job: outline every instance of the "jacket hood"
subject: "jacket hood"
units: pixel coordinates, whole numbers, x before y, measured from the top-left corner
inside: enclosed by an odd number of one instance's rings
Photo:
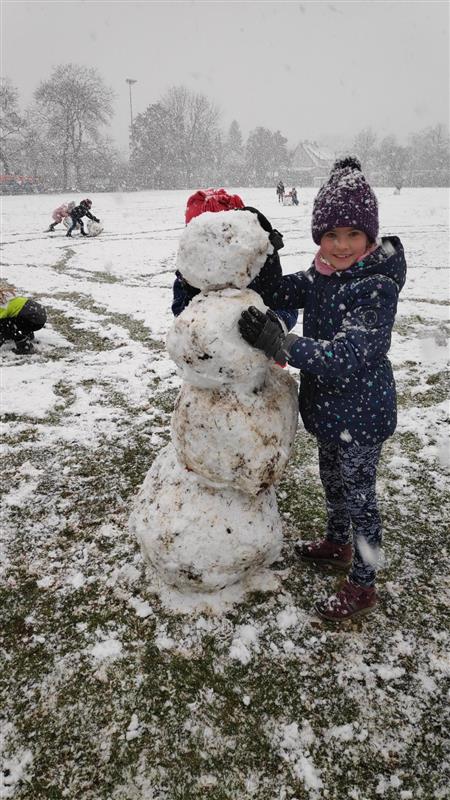
[[[358,262],[348,269],[341,273],[342,279],[351,279],[367,277],[370,275],[383,275],[394,281],[397,285],[400,292],[405,282],[407,269],[403,246],[400,240],[397,236],[388,236],[381,239],[381,243],[377,249],[363,260]]]

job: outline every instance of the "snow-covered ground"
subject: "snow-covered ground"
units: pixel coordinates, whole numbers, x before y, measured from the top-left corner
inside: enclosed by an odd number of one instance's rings
[[[314,442],[300,429],[293,458],[277,493],[285,524],[285,547],[268,592],[256,592],[216,617],[206,610],[182,614],[161,603],[149,587],[138,546],[126,529],[130,503],[158,451],[168,441],[170,414],[181,382],[165,350],[177,245],[184,223],[185,191],[92,195],[93,209],[106,228],[98,239],[66,238],[61,225],[53,235],[43,233],[55,207],[72,196],[2,197],[3,277],[47,306],[49,322],[38,335],[38,352],[30,357],[14,355],[10,342],[1,347],[3,432],[1,594],[6,620],[2,650],[3,728],[0,797],[148,800],[343,798],[367,800],[380,796],[410,800],[447,797],[444,682],[450,672],[448,656],[448,474],[450,463],[447,374],[449,329],[448,194],[447,189],[379,189],[381,231],[401,236],[410,270],[401,297],[391,353],[399,391],[399,431],[384,447],[379,488],[385,531],[385,565],[380,575],[381,605],[369,619],[338,630],[319,622],[310,611],[315,597],[337,585],[334,575],[315,573],[296,563],[291,541],[323,532],[324,514]],[[242,189],[244,201],[261,209],[286,238],[281,260],[285,273],[308,267],[315,249],[309,230],[314,189],[299,190],[300,207],[280,207],[273,189]]]

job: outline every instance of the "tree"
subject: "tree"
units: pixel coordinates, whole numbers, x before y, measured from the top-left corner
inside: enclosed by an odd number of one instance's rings
[[[177,185],[178,172],[176,164],[175,147],[176,129],[169,111],[159,102],[150,106],[134,119],[132,133],[132,149],[130,161],[130,174],[133,185],[138,188],[140,187],[156,189],[162,189]]]
[[[274,133],[263,127],[258,127],[249,133],[246,149],[246,166],[248,179],[252,185],[261,186],[273,185],[279,173],[286,169],[289,163],[289,154],[286,147],[288,141],[278,130]]]
[[[222,170],[224,182],[229,185],[242,185],[245,177],[245,153],[241,130],[236,120],[233,120],[227,134],[224,145]]]
[[[161,103],[171,116],[173,125],[179,133],[177,152],[177,163],[181,173],[180,177],[183,185],[191,187],[195,184],[204,185],[209,182],[209,177],[214,167],[214,144],[218,130],[219,109],[202,94],[189,92],[184,86],[170,88]]]
[[[217,172],[217,154],[221,147],[221,140],[218,125],[219,111],[204,95],[189,92],[184,86],[170,88],[160,102],[148,107],[146,111],[138,116],[133,125],[133,146],[131,160],[132,171],[139,185],[155,188],[176,188],[208,185]]]
[[[237,153],[242,153],[243,147],[243,142],[242,133],[239,125],[237,121],[233,120],[228,131],[226,144],[230,151]]]
[[[82,181],[81,175],[83,163],[81,156],[83,146],[88,142],[96,142],[99,138],[99,129],[113,117],[112,104],[113,92],[105,86],[101,77],[95,69],[73,64],[57,66],[48,80],[41,83],[35,93],[35,98],[47,121],[48,131],[55,149],[55,156],[61,163],[63,188],[68,188],[69,168],[73,167],[77,185],[81,185]]]
[[[354,140],[352,149],[359,158],[361,162],[363,172],[368,175],[374,170],[376,163],[376,153],[377,139],[376,135],[370,127],[362,130],[357,134]]]
[[[89,176],[89,183],[84,187],[94,191],[112,191],[119,186],[125,186],[127,179],[127,164],[115,148],[112,140],[107,137],[102,137],[96,141],[88,144],[83,151],[83,163],[85,171]]]
[[[229,183],[229,180],[225,173],[226,155],[226,142],[222,131],[217,130],[212,143],[212,148],[213,168],[207,179],[208,186],[218,186],[224,183]]]
[[[44,189],[56,190],[62,185],[60,163],[55,157],[55,150],[52,142],[48,135],[46,120],[41,115],[38,108],[34,106],[27,110],[26,115],[27,124],[24,138],[21,161],[24,174],[33,176]]]
[[[18,103],[18,94],[17,90],[8,79],[3,79],[0,88],[0,102],[2,118],[0,130],[0,161],[6,174],[10,174],[20,163],[20,155],[23,147],[24,137],[26,130],[26,124],[24,119],[19,112]]]
[[[389,185],[393,185],[401,187],[405,182],[406,176],[409,170],[410,156],[409,149],[398,144],[395,136],[389,135],[384,138],[380,143],[377,153],[377,166],[382,171],[384,182]]]
[[[413,178],[415,185],[434,186],[450,186],[450,145],[448,129],[439,124],[411,136],[410,141],[412,161]]]
[[[272,168],[273,183],[276,177],[283,171],[288,169],[291,160],[291,156],[287,148],[287,138],[282,135],[278,129],[273,135],[273,145]]]

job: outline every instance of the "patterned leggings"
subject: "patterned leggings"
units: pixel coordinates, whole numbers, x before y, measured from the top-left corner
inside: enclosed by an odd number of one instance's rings
[[[318,442],[320,476],[325,492],[328,517],[327,532],[327,539],[337,544],[345,544],[353,541],[354,552],[350,578],[356,583],[366,586],[374,585],[382,536],[381,521],[376,498],[376,472],[382,445],[343,447],[333,442]]]

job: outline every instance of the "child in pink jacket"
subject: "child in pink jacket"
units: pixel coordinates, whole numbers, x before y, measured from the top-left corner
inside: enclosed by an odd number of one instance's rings
[[[66,217],[70,216],[70,213],[75,206],[76,205],[74,201],[70,201],[69,203],[63,204],[57,208],[53,211],[52,216],[54,222],[49,225],[47,232],[53,232],[56,225],[62,222]]]

